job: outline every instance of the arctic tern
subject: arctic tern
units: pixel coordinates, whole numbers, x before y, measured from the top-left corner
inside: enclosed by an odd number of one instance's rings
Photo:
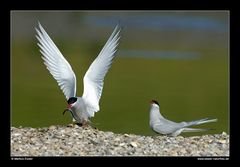
[[[37,33],[36,37],[39,41],[38,45],[40,48],[41,56],[44,61],[44,63],[49,71],[55,79],[63,92],[67,100],[68,105],[66,110],[64,110],[63,115],[66,111],[70,111],[73,118],[73,121],[77,121],[80,125],[85,125],[90,122],[89,118],[94,117],[94,113],[100,111],[99,102],[102,93],[104,82],[104,78],[110,67],[116,54],[115,53],[117,49],[119,38],[120,40],[120,32],[121,30],[117,24],[113,32],[97,57],[92,63],[86,73],[83,79],[84,88],[82,97],[76,97],[76,77],[70,65],[46,32],[43,28],[39,22],[39,29],[35,28]]]
[[[158,133],[171,136],[176,136],[183,132],[197,132],[206,131],[210,129],[203,129],[191,128],[187,128],[190,126],[202,124],[211,122],[215,122],[218,120],[216,119],[210,119],[210,120],[207,118],[194,121],[186,122],[182,122],[178,123],[168,120],[161,115],[160,111],[160,107],[159,103],[155,100],[152,100],[150,103],[150,126],[154,132]]]

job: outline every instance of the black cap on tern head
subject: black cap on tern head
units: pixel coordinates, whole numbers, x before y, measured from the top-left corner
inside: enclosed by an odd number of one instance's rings
[[[77,97],[72,97],[68,99],[67,103],[70,104],[71,104],[77,101]]]
[[[153,105],[153,103],[158,105],[159,107],[159,103],[155,100],[151,100],[150,104],[151,102]]]

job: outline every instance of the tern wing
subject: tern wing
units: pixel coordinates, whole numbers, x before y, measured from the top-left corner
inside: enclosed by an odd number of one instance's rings
[[[173,133],[178,130],[182,128],[181,124],[177,123],[174,122],[169,120],[163,119],[160,120],[162,121],[158,121],[160,122],[154,124],[153,126],[153,130],[157,132],[158,133],[165,134],[169,134]]]
[[[87,110],[90,117],[93,117],[95,112],[99,111],[99,102],[102,92],[104,82],[104,78],[107,72],[111,66],[113,59],[114,59],[117,45],[120,38],[119,34],[121,29],[117,26],[116,26],[113,32],[103,48],[96,59],[93,62],[90,66],[84,77],[83,81],[84,83],[84,89],[82,97],[87,105]]]
[[[40,51],[42,54],[42,58],[44,61],[44,63],[49,71],[55,79],[63,92],[67,100],[71,97],[75,97],[76,93],[76,78],[74,73],[70,65],[67,61],[63,56],[57,47],[51,39],[43,28],[39,22],[39,29],[36,28],[37,35],[36,36],[39,42],[38,45],[40,47]]]

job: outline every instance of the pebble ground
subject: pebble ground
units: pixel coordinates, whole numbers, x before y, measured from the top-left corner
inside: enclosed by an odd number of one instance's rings
[[[95,129],[91,127],[87,127],[83,128],[76,125],[58,126],[59,125],[42,128],[28,128],[30,127],[21,128],[11,127],[11,156],[205,156],[229,156],[229,135],[224,132],[220,134],[187,137],[178,136],[176,137],[162,136],[145,136],[130,134],[116,134],[112,132],[106,132]]]

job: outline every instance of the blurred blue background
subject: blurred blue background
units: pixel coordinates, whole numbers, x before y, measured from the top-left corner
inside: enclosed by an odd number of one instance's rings
[[[218,122],[197,126],[202,128],[206,127],[215,129],[206,133],[219,133],[229,131],[229,12],[224,11],[97,11],[11,11],[11,121],[12,126],[20,126],[43,127],[52,125],[71,123],[72,118],[70,114],[61,115],[67,104],[64,96],[57,84],[44,65],[37,44],[35,28],[39,21],[53,40],[72,67],[77,77],[77,95],[81,97],[83,90],[83,83],[82,79],[89,66],[99,53],[117,24],[122,26],[121,38],[116,58],[106,77],[100,104],[100,110],[92,120],[100,130],[111,131],[118,133],[131,133],[143,135],[156,135],[149,127],[149,101],[154,98],[160,102],[162,115],[169,119],[177,122],[195,120],[203,118],[218,118]],[[182,135],[199,135],[203,133],[192,133]]]

